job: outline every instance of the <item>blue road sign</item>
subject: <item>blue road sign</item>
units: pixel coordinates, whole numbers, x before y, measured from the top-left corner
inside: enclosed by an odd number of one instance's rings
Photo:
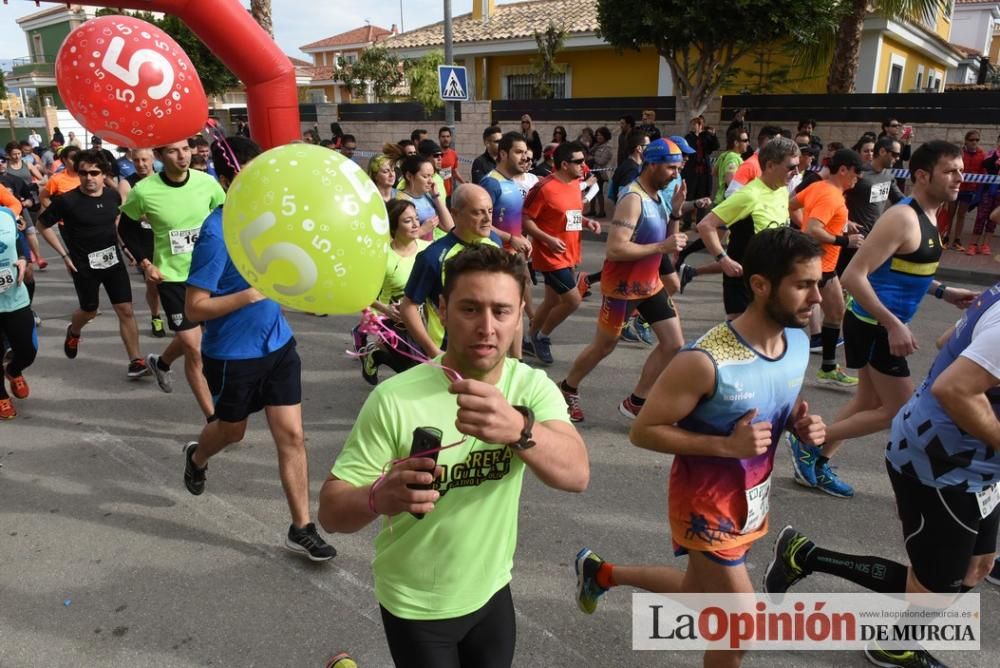
[[[439,83],[439,92],[440,98],[444,101],[467,101],[469,98],[467,72],[465,66],[438,65]]]

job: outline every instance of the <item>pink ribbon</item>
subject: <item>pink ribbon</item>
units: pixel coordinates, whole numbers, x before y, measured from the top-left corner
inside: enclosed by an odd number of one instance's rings
[[[359,332],[373,337],[387,347],[408,358],[420,363],[427,364],[442,369],[454,383],[463,380],[462,376],[455,370],[441,364],[426,356],[421,349],[411,344],[400,336],[391,328],[385,324],[385,318],[377,314],[370,309],[365,309],[362,313],[358,328]],[[371,354],[375,350],[365,350],[359,352],[347,351],[347,355],[356,358],[361,358]]]

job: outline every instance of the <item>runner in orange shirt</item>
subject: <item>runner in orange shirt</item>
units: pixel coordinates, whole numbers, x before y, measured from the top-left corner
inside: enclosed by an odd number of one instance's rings
[[[836,362],[836,348],[846,307],[840,282],[836,270],[841,248],[858,248],[865,237],[858,233],[859,225],[848,222],[848,212],[844,192],[854,187],[864,166],[861,157],[852,149],[840,149],[831,158],[828,177],[814,183],[795,195],[789,206],[791,212],[802,209],[802,230],[822,244],[822,279],[819,285],[822,298],[821,306],[823,317],[821,336],[823,349],[822,366],[817,375],[817,382],[854,388],[858,382],[857,378],[847,375]]]
[[[444,180],[446,197],[450,205],[450,198],[454,188],[465,182],[458,171],[459,161],[458,154],[452,146],[453,137],[451,128],[444,126],[439,129],[439,143],[442,150],[440,176]]]
[[[63,162],[65,169],[50,176],[44,188],[41,189],[40,196],[43,211],[51,205],[51,198],[65,193],[79,187],[80,183],[79,175],[75,171],[74,165],[75,157],[81,150],[74,146],[67,146],[59,153],[59,157]]]

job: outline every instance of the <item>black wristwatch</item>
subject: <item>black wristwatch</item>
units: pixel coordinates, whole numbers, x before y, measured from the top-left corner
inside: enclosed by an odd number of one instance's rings
[[[519,441],[507,444],[510,448],[523,451],[534,447],[536,444],[532,437],[532,433],[535,420],[534,414],[532,410],[525,406],[516,405],[512,407],[524,416],[524,426],[521,432]]]

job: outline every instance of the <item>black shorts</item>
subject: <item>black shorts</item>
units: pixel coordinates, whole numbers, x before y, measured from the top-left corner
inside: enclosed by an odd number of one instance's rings
[[[243,360],[219,360],[203,355],[203,372],[212,396],[216,416],[223,422],[238,423],[267,406],[293,406],[301,403],[301,361],[297,352],[294,338],[279,349],[263,357]]]
[[[185,331],[198,327],[199,323],[193,322],[187,319],[184,311],[186,287],[186,283],[180,282],[168,282],[164,281],[156,285],[160,297],[161,305],[167,317],[167,325],[173,331]]]
[[[513,662],[516,637],[516,621],[509,584],[496,592],[486,604],[478,610],[458,618],[435,620],[408,620],[397,617],[381,606],[380,607],[386,637],[396,668],[460,668],[470,666],[478,668],[510,668]]]
[[[880,373],[894,377],[910,377],[910,372],[906,358],[892,355],[889,346],[887,330],[882,326],[861,320],[851,310],[847,308],[842,325],[846,366],[850,369],[860,369],[868,365]]]
[[[659,269],[659,275],[664,276],[676,273],[676,269],[673,264],[668,254],[663,254],[661,257]]]
[[[998,529],[1000,525],[1000,505],[983,519],[975,493],[953,489],[939,489],[928,486],[895,470],[887,459],[886,466],[896,500],[898,515],[902,525],[905,546],[913,572],[920,584],[935,593],[958,593],[972,557],[996,553]]]
[[[572,269],[567,267],[553,271],[541,271],[545,285],[551,287],[557,294],[562,295],[576,288],[576,278]]]
[[[831,279],[838,277],[838,273],[835,271],[830,272],[822,272],[821,279],[818,284],[818,288],[824,288],[828,283]]]
[[[856,254],[857,252],[857,248],[842,248],[838,259],[838,263],[836,269],[836,273],[838,276],[842,276],[843,272]]]
[[[744,313],[751,302],[751,294],[742,277],[736,278],[725,276],[723,278],[723,301],[726,315],[735,315]]]
[[[132,288],[128,272],[124,263],[120,261],[115,265],[107,269],[95,270],[80,264],[74,258],[74,264],[80,270],[70,273],[78,299],[80,309],[85,312],[96,312],[99,307],[99,292],[102,285],[112,305],[132,302]]]

